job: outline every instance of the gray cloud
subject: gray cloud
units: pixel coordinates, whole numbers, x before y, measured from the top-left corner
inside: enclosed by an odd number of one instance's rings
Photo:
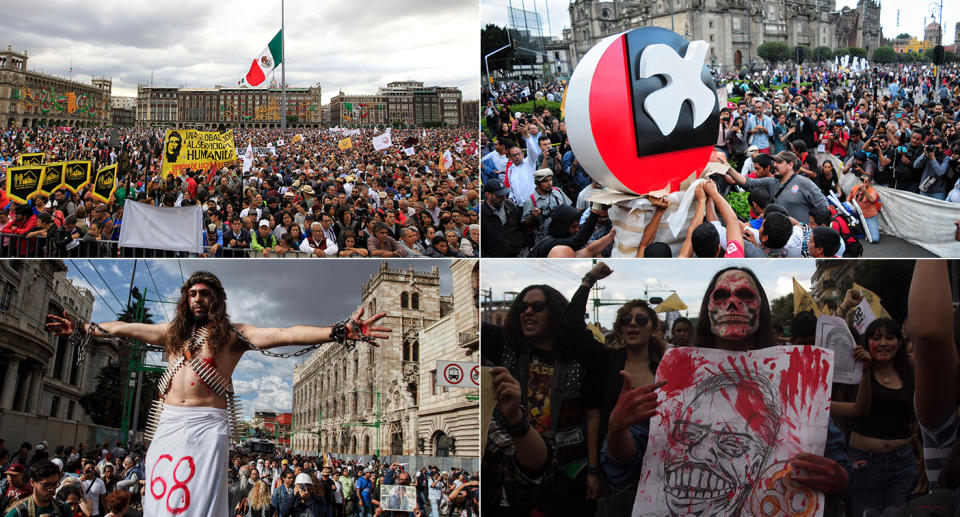
[[[252,59],[281,27],[279,2],[266,3],[249,0],[216,3],[181,1],[132,3],[116,0],[82,3],[65,0],[39,0],[8,5],[0,22],[0,31],[15,48],[30,51],[29,68],[67,77],[72,61],[74,80],[86,82],[92,75],[112,77],[114,95],[135,96],[137,83],[148,84],[153,73],[154,84],[198,88],[236,85],[248,69]],[[350,93],[371,93],[390,81],[410,79],[462,88],[465,99],[476,99],[480,93],[475,58],[479,51],[478,12],[475,0],[404,2],[379,0],[365,4],[363,9],[346,2],[286,1],[286,39],[287,83],[293,86],[321,85],[325,102],[340,89]]]

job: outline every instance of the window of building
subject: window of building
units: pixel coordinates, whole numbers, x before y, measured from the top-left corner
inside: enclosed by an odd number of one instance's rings
[[[430,380],[431,390],[431,395],[436,395],[437,393],[437,386],[436,377],[437,371],[433,369],[430,373],[430,377],[431,381]]]
[[[402,292],[400,298],[401,309],[402,308],[408,308],[409,296],[407,292]]]
[[[5,311],[9,309],[11,304],[13,293],[13,285],[8,282],[4,282],[2,293],[0,296],[0,310]],[[17,262],[16,260],[11,262]]]
[[[66,417],[67,420],[73,420],[74,417],[75,401],[71,400],[68,404],[67,412]]]
[[[708,27],[710,28],[714,28],[714,20],[713,22],[712,20],[708,22]]]
[[[60,403],[60,396],[53,396],[51,402],[51,407],[49,415],[50,417],[55,418],[58,416],[58,412]]]
[[[442,457],[449,457],[451,453],[451,448],[452,442],[451,438],[444,433],[438,432],[436,440],[435,449],[435,456]]]
[[[411,299],[411,303],[412,309],[419,310],[420,306],[419,293],[413,293]]]

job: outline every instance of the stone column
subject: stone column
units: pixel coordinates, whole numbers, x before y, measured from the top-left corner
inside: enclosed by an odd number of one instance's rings
[[[26,412],[35,414],[39,413],[44,373],[45,373],[42,368],[38,367],[33,372],[30,385],[30,389],[25,410]]]
[[[25,368],[20,383],[22,387],[19,391],[14,402],[13,409],[16,411],[25,411],[25,406],[29,391],[30,384],[34,373],[31,368]]]
[[[19,370],[19,366],[21,359],[19,356],[13,356],[8,359],[8,364],[2,387],[2,392],[0,392],[0,408],[5,409],[13,409],[14,400],[14,396],[16,392],[16,381]]]

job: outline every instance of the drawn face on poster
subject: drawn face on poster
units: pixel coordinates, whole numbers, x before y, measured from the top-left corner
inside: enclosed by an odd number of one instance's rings
[[[387,511],[412,511],[416,506],[416,491],[415,487],[403,485],[383,485],[381,489],[381,494],[387,494],[387,497],[383,498],[383,509]]]
[[[767,379],[745,372],[743,377],[717,375],[708,377],[696,386],[693,399],[682,411],[683,417],[673,422],[668,449],[665,455],[665,489],[667,505],[672,515],[739,515],[754,482],[764,467],[779,430],[780,419],[779,401],[772,383]]]
[[[699,348],[673,348],[667,351],[657,371],[657,381],[668,381],[659,393],[658,412],[650,421],[650,434],[634,508],[633,516],[681,516],[796,515],[811,516],[823,514],[823,495],[794,484],[790,478],[789,460],[800,452],[823,453],[828,422],[833,353],[823,348],[784,346],[744,352]]]

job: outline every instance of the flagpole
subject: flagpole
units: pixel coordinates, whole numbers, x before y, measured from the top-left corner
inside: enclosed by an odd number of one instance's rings
[[[287,125],[286,112],[287,102],[286,104],[285,85],[285,66],[286,62],[285,55],[285,41],[284,6],[284,0],[281,0],[281,16],[282,20],[281,31],[281,129],[285,131]]]

